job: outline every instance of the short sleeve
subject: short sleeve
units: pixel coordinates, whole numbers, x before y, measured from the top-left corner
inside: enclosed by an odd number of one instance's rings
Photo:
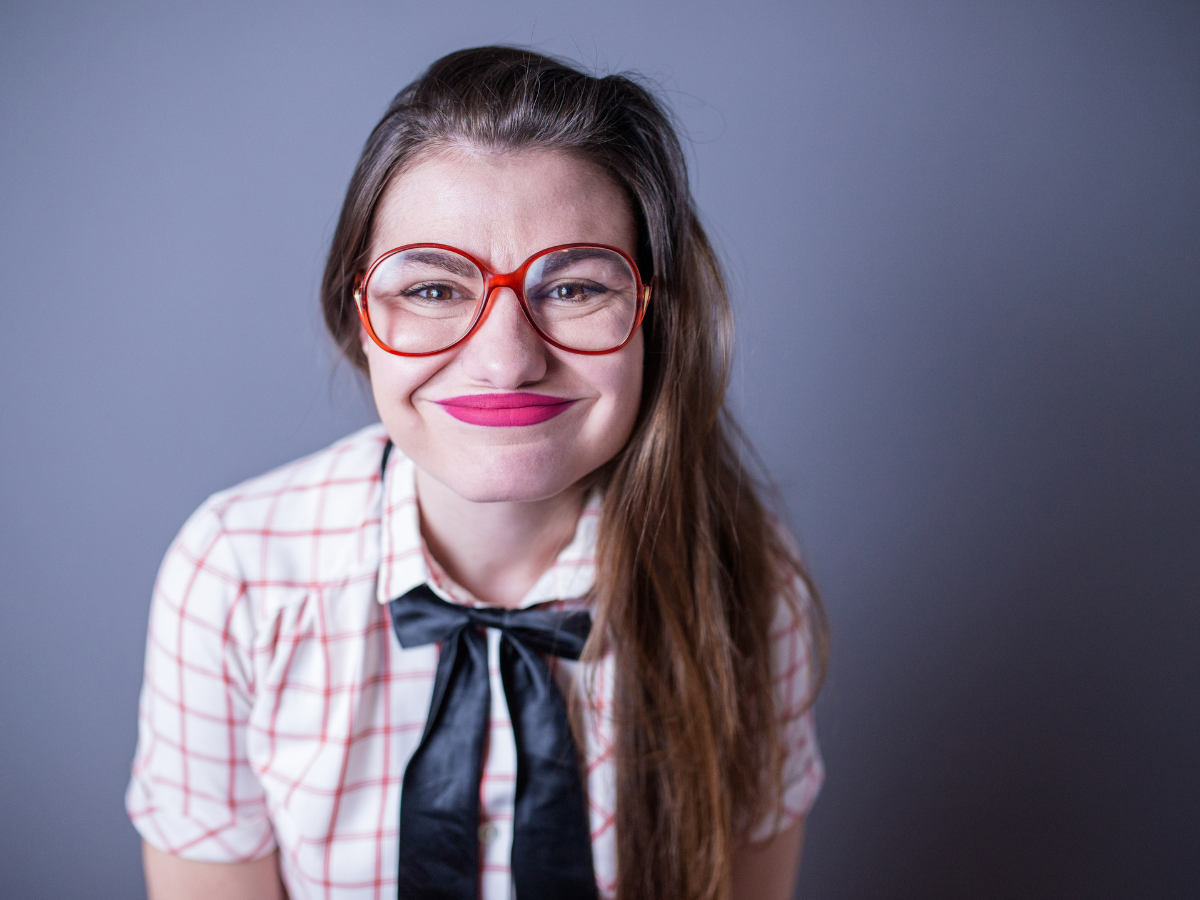
[[[783,744],[782,794],[775,806],[747,834],[751,844],[765,841],[788,829],[808,814],[824,781],[824,768],[817,743],[813,711],[808,705],[812,674],[807,621],[804,616],[803,603],[808,596],[804,583],[797,583],[798,594],[802,601],[800,610],[784,599],[779,599],[771,633],[772,669],[780,740]]]
[[[185,525],[162,563],[152,599],[139,714],[139,736],[125,808],[145,841],[171,854],[195,860],[225,862],[242,861],[265,855],[276,846],[263,792],[246,757],[246,731],[254,695],[252,653],[255,625],[239,567],[219,518],[207,503]]]

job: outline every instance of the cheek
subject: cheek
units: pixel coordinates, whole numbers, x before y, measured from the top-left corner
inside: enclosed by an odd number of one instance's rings
[[[605,400],[606,413],[604,426],[611,441],[618,445],[613,449],[614,453],[623,447],[631,432],[639,411],[642,391],[644,354],[640,332],[629,345],[608,361],[603,371],[595,373],[596,381],[602,384],[601,390]]]
[[[389,418],[398,414],[403,415],[412,408],[412,394],[426,383],[441,366],[442,362],[432,358],[411,358],[399,357],[381,350],[369,338],[364,345],[371,388],[379,414],[386,423]]]

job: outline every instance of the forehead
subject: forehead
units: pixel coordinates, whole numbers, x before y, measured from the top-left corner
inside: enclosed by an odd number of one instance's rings
[[[559,151],[535,150],[503,153],[456,146],[420,157],[391,180],[374,215],[370,257],[374,258],[390,248],[415,243],[443,243],[463,249],[499,271],[515,268],[534,252],[557,244],[582,242],[612,244],[634,255],[637,229],[626,192],[597,164]]]

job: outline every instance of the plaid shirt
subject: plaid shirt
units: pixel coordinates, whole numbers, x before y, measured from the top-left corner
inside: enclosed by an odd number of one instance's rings
[[[394,450],[382,489],[379,468],[386,433],[376,424],[344,439],[330,448],[209,498],[184,526],[162,564],[152,602],[140,713],[139,741],[125,804],[145,840],[172,854],[195,860],[231,862],[261,857],[278,847],[284,881],[293,900],[373,900],[396,896],[401,778],[425,726],[437,661],[437,645],[402,649],[393,633],[386,603],[422,582],[453,603],[476,604],[427,554],[420,534],[412,462]],[[565,697],[578,691],[595,870],[602,896],[612,896],[615,878],[612,656],[592,665],[551,661]],[[810,714],[799,714],[808,676],[800,627],[783,604],[773,638],[776,681],[787,751],[781,812],[758,825],[754,837],[764,839],[806,814],[824,777]],[[481,789],[481,898],[509,900],[513,895],[509,866],[515,781],[515,747],[498,669],[499,632],[488,629],[492,711]],[[574,538],[523,599],[521,606],[552,602],[559,608],[589,608],[600,496],[592,495],[580,517]]]

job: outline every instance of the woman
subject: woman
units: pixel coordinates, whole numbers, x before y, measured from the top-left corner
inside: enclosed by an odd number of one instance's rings
[[[147,881],[153,897],[332,897],[461,897],[788,898],[808,812],[822,777],[810,712],[824,662],[823,612],[797,559],[744,473],[723,403],[730,344],[729,308],[717,262],[691,206],[683,158],[667,116],[648,91],[626,77],[595,78],[523,49],[483,48],[445,56],[398,96],[369,139],[349,187],[322,286],[326,322],[345,356],[369,378],[381,421],[320,453],[210,498],[185,526],[160,571],[151,617],[139,746],[126,805],[144,840]]]

